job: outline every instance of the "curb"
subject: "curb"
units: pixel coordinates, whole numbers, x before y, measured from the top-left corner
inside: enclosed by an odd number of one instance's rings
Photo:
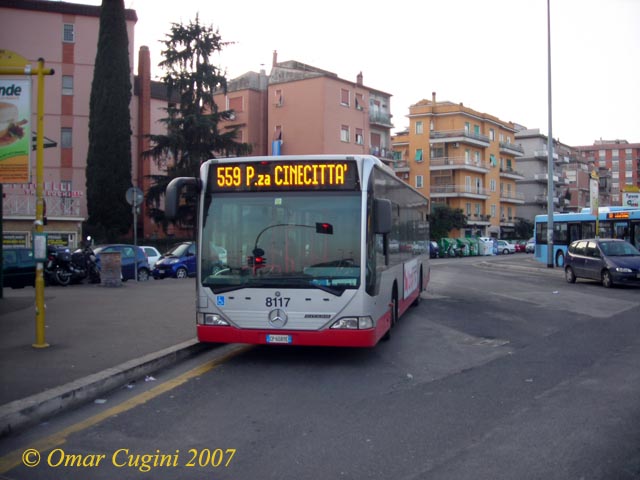
[[[13,401],[0,407],[0,438],[63,411],[88,402],[110,391],[121,387],[148,374],[208,349],[210,345],[199,343],[196,338],[151,354],[146,355],[119,365],[88,376],[25,398]]]

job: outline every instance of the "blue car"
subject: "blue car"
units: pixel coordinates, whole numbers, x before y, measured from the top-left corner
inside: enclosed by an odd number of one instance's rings
[[[113,244],[100,246],[94,249],[96,257],[96,263],[100,269],[100,254],[106,252],[120,252],[121,256],[121,268],[122,280],[126,281],[131,279],[135,279],[135,270],[136,266],[134,260],[137,259],[138,281],[144,281],[148,280],[150,273],[150,268],[146,254],[141,247],[127,244]]]
[[[195,242],[183,242],[175,245],[168,251],[162,255],[156,263],[152,273],[154,279],[161,279],[169,277],[178,278],[185,278],[196,275],[197,263],[196,246]]]

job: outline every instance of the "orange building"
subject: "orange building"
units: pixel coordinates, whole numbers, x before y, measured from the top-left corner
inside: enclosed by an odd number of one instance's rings
[[[394,137],[395,167],[400,176],[404,176],[410,184],[423,191],[430,197],[434,205],[440,203],[462,210],[468,219],[468,227],[463,231],[450,232],[450,236],[491,236],[503,238],[513,236],[518,206],[524,203],[524,196],[516,190],[516,181],[524,178],[516,171],[516,159],[524,154],[523,149],[514,142],[515,124],[452,102],[437,102],[435,92],[430,100],[423,100],[411,106],[409,112],[410,128]]]

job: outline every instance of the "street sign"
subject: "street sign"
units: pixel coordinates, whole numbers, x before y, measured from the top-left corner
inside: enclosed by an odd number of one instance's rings
[[[141,205],[142,201],[143,201],[144,197],[143,193],[141,189],[137,187],[130,187],[126,193],[126,199],[129,204],[135,207],[136,206]]]

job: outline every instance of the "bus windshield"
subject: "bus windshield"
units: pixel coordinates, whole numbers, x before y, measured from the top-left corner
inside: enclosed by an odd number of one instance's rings
[[[201,284],[217,293],[243,288],[318,288],[340,296],[346,289],[356,289],[360,286],[361,200],[360,192],[259,192],[207,194],[204,201],[201,258]]]

